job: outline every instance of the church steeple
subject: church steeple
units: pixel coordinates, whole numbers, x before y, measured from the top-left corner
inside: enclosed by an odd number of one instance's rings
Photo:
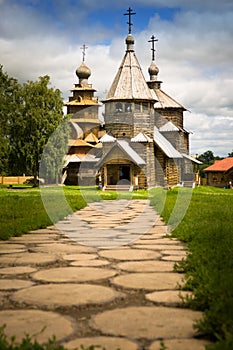
[[[130,7],[124,15],[130,16],[127,23],[129,26],[128,30],[128,34],[125,41],[126,43],[126,52],[117,73],[108,93],[106,99],[103,100],[103,102],[117,100],[140,101],[154,101],[154,99],[149,88],[148,87],[138,60],[134,51],[134,38],[131,33],[132,29],[132,23],[131,16],[136,14]]]
[[[129,7],[129,8],[125,14],[124,15],[129,17],[128,21],[127,23],[129,27],[128,28],[128,35],[126,39],[127,51],[134,51],[134,39],[131,33],[132,32],[132,28],[133,24],[131,18],[131,16],[136,14],[136,12],[132,12],[134,11]]]
[[[88,48],[85,44],[80,48],[82,49],[82,53],[83,57],[82,63],[76,70],[76,74],[79,79],[79,84],[83,86],[89,85],[88,84],[88,78],[89,78],[91,74],[91,70],[89,68],[85,63],[85,61],[86,49]]]
[[[79,79],[79,84],[76,83],[74,88],[71,91],[74,95],[69,97],[69,101],[65,104],[67,107],[67,114],[74,114],[87,107],[92,107],[95,113],[93,113],[94,119],[98,119],[98,108],[99,104],[98,102],[98,98],[94,96],[95,91],[96,91],[88,81],[88,79],[91,75],[91,69],[86,65],[85,60],[87,46],[85,44],[81,47],[82,51],[82,62],[80,66],[75,70],[76,74]]]

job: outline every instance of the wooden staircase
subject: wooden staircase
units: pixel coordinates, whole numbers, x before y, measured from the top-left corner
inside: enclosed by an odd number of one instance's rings
[[[116,192],[122,191],[129,192],[133,191],[133,186],[129,185],[130,184],[125,185],[121,184],[122,185],[108,185],[103,188],[103,191],[118,191]]]
[[[195,188],[195,182],[193,181],[183,181],[182,183],[182,187],[189,188]]]

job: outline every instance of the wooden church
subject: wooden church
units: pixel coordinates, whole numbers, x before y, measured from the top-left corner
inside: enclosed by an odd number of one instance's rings
[[[76,71],[79,81],[72,90],[73,94],[66,103],[68,115],[70,114],[71,135],[69,151],[65,158],[64,174],[65,184],[84,185],[93,185],[97,182],[99,186],[105,190],[110,189],[128,189],[149,188],[157,186],[169,187],[188,184],[192,186],[196,182],[195,173],[198,168],[198,161],[189,155],[189,132],[184,128],[183,121],[185,108],[161,89],[162,82],[158,79],[159,70],[155,62],[155,44],[157,40],[153,35],[149,41],[152,45],[152,61],[148,71],[150,80],[146,81],[134,50],[135,40],[131,33],[132,22],[130,17],[134,14],[130,7],[127,12],[129,19],[129,31],[125,41],[126,51],[122,61],[110,88],[103,102],[105,109],[103,115],[104,121],[99,119],[98,114],[99,104],[98,99],[94,96],[95,90],[88,82],[91,72],[85,63],[85,44],[83,48],[83,61],[81,65]]]

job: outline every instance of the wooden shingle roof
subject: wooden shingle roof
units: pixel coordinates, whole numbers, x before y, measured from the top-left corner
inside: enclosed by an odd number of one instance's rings
[[[131,99],[140,100],[145,100],[156,101],[155,97],[152,93],[148,86],[143,74],[139,63],[133,48],[134,41],[133,37],[129,35],[126,39],[127,49],[121,64],[115,77],[108,93],[106,97],[103,102],[111,100],[133,100]]]

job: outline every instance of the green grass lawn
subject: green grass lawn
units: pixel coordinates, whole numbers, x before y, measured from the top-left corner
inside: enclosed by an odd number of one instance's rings
[[[233,270],[233,190],[205,187],[199,187],[193,190],[178,188],[166,191],[159,188],[148,191],[136,191],[132,193],[120,193],[119,198],[117,192],[102,192],[92,188],[65,187],[60,189],[50,188],[45,191],[42,197],[50,213],[50,218],[47,214],[41,198],[40,189],[31,188],[19,189],[0,189],[0,208],[1,212],[0,233],[0,239],[5,239],[15,235],[20,235],[34,229],[45,227],[51,224],[51,218],[56,221],[70,213],[84,207],[89,203],[93,201],[122,198],[129,199],[150,199],[151,203],[164,219],[165,223],[170,223],[173,230],[172,234],[179,239],[187,243],[189,250],[188,258],[177,267],[178,271],[185,272],[186,280],[186,288],[193,291],[194,298],[188,301],[191,307],[203,311],[203,320],[196,325],[199,330],[216,342],[210,349],[219,350],[233,350],[233,280],[232,276]],[[64,204],[61,199],[67,199]]]
[[[194,298],[188,302],[192,308],[204,311],[204,319],[195,326],[199,331],[207,335],[217,342],[209,349],[222,350],[233,350],[233,237],[233,191],[215,188],[204,187],[200,187],[193,190],[190,204],[183,219],[173,232],[173,236],[187,243],[190,252],[186,261],[178,265],[178,270],[185,272],[186,278],[186,288],[192,290],[194,294]],[[165,207],[160,211],[163,218],[167,223],[173,210],[178,194],[178,188],[167,192]],[[151,199],[155,208],[159,209],[159,200],[156,195]]]
[[[0,239],[7,239],[13,236],[18,236],[28,232],[28,231],[46,227],[59,220],[63,218],[67,215],[84,207],[89,203],[95,201],[120,198],[125,199],[133,198],[138,199],[145,199],[148,195],[147,191],[142,190],[131,193],[123,192],[118,195],[117,192],[107,192],[97,191],[95,187],[85,188],[84,187],[80,189],[74,186],[68,187],[47,188],[40,190],[40,188],[33,188],[26,186],[21,186],[20,189],[16,186],[11,189],[6,188],[0,188],[0,210],[1,214],[0,227]],[[46,211],[44,206],[44,205],[46,205]]]

